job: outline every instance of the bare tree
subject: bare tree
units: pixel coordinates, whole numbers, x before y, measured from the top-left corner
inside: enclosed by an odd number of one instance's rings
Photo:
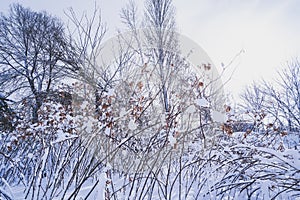
[[[74,51],[68,43],[68,39],[65,34],[63,24],[60,20],[52,16],[45,12],[36,12],[17,4],[11,6],[8,16],[2,14],[0,20],[0,90],[5,91],[5,96],[11,96],[30,99],[32,110],[32,117],[35,122],[38,118],[38,111],[43,102],[43,99],[47,97],[54,85],[66,75],[71,68],[70,66],[76,66]]]
[[[279,77],[272,83],[264,81],[262,83],[258,84],[255,83],[247,88],[241,96],[245,103],[245,107],[249,108],[256,111],[264,111],[278,123],[281,128],[287,129],[291,131],[296,128],[300,126],[300,88],[299,90],[300,82],[300,78],[299,61],[295,60],[288,63],[286,68],[279,72],[278,73]]]
[[[152,62],[157,66],[157,71],[159,75],[161,83],[162,91],[162,99],[164,103],[164,108],[165,112],[170,112],[171,106],[169,101],[170,91],[168,91],[168,85],[170,85],[171,73],[175,77],[174,71],[179,68],[181,63],[175,61],[177,55],[178,57],[179,49],[178,42],[176,37],[175,28],[175,13],[174,8],[172,4],[172,0],[163,0],[159,1],[151,0],[147,0],[145,3],[145,24],[148,28],[146,33],[147,41],[150,47],[154,47],[151,58]]]
[[[143,64],[155,66],[155,71],[159,76],[161,91],[161,99],[163,103],[163,109],[165,112],[169,112],[171,108],[170,101],[170,94],[171,90],[167,86],[172,82],[170,75],[175,76],[174,71],[177,71],[182,62],[179,62],[179,49],[178,40],[175,32],[176,28],[175,17],[175,11],[171,0],[162,0],[158,1],[148,0],[145,3],[145,9],[144,13],[145,17],[142,22],[138,21],[137,12],[137,8],[133,1],[130,1],[126,8],[121,10],[121,17],[122,21],[129,29],[133,34],[134,39],[138,48],[133,50],[140,56],[141,63],[143,63],[141,67],[147,67]],[[146,40],[140,37],[141,35],[145,36]],[[145,31],[142,33],[138,31]]]

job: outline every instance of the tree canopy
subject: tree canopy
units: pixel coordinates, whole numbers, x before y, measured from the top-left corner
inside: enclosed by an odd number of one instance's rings
[[[10,96],[17,93],[21,101],[26,97],[32,108],[32,115],[33,119],[37,119],[37,111],[42,104],[43,100],[48,94],[50,90],[56,84],[73,68],[69,66],[75,66],[74,55],[70,56],[74,52],[66,36],[63,23],[57,18],[45,12],[36,12],[17,4],[13,4],[8,15],[1,14],[0,19],[0,91],[5,91],[5,96]]]

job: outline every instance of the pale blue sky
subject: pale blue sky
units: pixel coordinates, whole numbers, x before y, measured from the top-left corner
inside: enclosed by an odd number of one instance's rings
[[[285,62],[300,55],[300,1],[294,0],[288,0],[284,1],[276,0],[252,0],[247,1],[227,0],[208,0],[192,1],[191,5],[179,0],[175,0],[177,6],[178,16],[178,24],[181,26],[180,31],[186,34],[200,44],[207,52],[217,66],[222,62],[228,63],[233,56],[243,48],[245,52],[238,61],[239,65],[231,82],[228,87],[240,91],[243,86],[261,78],[271,79],[276,73],[276,69],[280,68]]]
[[[300,1],[296,0],[251,0],[247,1],[235,0],[174,0],[174,4],[177,12],[177,24],[179,32],[189,37],[196,42],[206,51],[213,61],[218,68],[222,62],[226,64],[242,49],[246,50],[233,65],[238,67],[231,82],[227,87],[235,91],[235,95],[246,85],[250,83],[254,80],[258,80],[262,77],[269,79],[273,77],[276,73],[276,69],[280,68],[287,61],[300,55]],[[10,3],[18,2],[27,7],[31,7],[34,10],[45,10],[61,18],[65,19],[63,11],[72,6],[77,13],[87,10],[92,10],[95,0],[43,0],[0,0],[0,12],[7,12]],[[96,3],[102,9],[103,20],[107,22],[111,35],[115,33],[116,28],[120,27],[119,20],[119,12],[122,6],[126,4],[127,0],[101,0]]]

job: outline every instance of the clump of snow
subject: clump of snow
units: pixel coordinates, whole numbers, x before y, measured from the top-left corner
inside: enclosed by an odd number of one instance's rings
[[[260,182],[262,194],[262,196],[266,198],[269,197],[269,188],[271,184],[272,183],[268,180],[261,180]]]
[[[34,155],[31,153],[29,153],[28,156],[29,159],[32,159]]]
[[[114,90],[115,89],[108,89],[107,94],[107,96],[114,96],[115,95]]]
[[[104,170],[111,170],[113,168],[111,164],[108,162],[107,161],[106,166]]]
[[[127,113],[125,109],[126,108],[121,108],[120,113],[120,117],[122,117],[126,115]]]
[[[106,127],[105,132],[106,135],[110,135],[111,129],[108,127]]]
[[[8,190],[9,191],[9,195],[8,192],[7,194],[5,190],[0,187],[0,191],[1,193],[6,195],[6,196],[10,198],[8,199],[15,199],[13,190],[12,189],[8,182],[3,178],[1,176],[1,182],[4,183],[4,184]],[[2,196],[1,194],[0,198]]]
[[[213,120],[213,121],[217,122],[222,123],[226,122],[226,115],[223,113],[216,111],[212,111],[211,116]]]
[[[127,156],[127,151],[123,149],[122,151],[122,155],[125,156]]]
[[[135,122],[133,121],[135,120],[130,120],[128,126],[129,129],[132,130],[132,131],[137,129],[137,126]]]
[[[85,124],[86,131],[89,133],[91,133],[93,129],[93,122],[89,120],[89,122],[88,120]]]
[[[63,131],[60,129],[57,131],[57,139],[54,141],[50,143],[53,144],[57,143],[70,139],[78,137],[77,135],[72,135]]]
[[[171,146],[174,146],[176,143],[177,142],[175,137],[171,134],[170,134],[168,138]]]
[[[16,136],[11,136],[10,140],[11,142],[16,141],[18,140]]]
[[[191,114],[195,112],[196,111],[196,107],[193,105],[192,105],[188,107],[186,111],[188,114]]]
[[[194,102],[195,104],[201,107],[209,107],[210,104],[209,103],[205,98],[199,98],[201,99],[196,99]]]

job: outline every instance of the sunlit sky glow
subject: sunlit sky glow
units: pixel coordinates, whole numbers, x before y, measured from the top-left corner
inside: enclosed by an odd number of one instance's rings
[[[261,78],[270,79],[275,76],[277,70],[287,63],[286,61],[296,58],[300,55],[300,1],[294,0],[251,0],[247,1],[231,0],[174,0],[176,11],[177,24],[179,32],[189,37],[199,44],[207,53],[213,61],[217,68],[221,68],[221,63],[228,64],[234,56],[243,49],[245,53],[241,54],[231,66],[231,70],[237,67],[231,81],[227,86],[236,96],[241,91],[243,87],[255,80],[260,80]],[[65,20],[64,10],[72,6],[77,13],[85,11],[92,11],[95,1],[93,0],[51,0],[46,1],[36,0],[2,0],[0,3],[0,11],[6,13],[11,3],[18,2],[25,6],[39,11],[44,10]],[[126,4],[127,0],[103,0],[101,1],[96,1],[102,12],[103,20],[107,23],[111,36],[115,35],[115,30],[120,27],[119,12],[122,6]]]

